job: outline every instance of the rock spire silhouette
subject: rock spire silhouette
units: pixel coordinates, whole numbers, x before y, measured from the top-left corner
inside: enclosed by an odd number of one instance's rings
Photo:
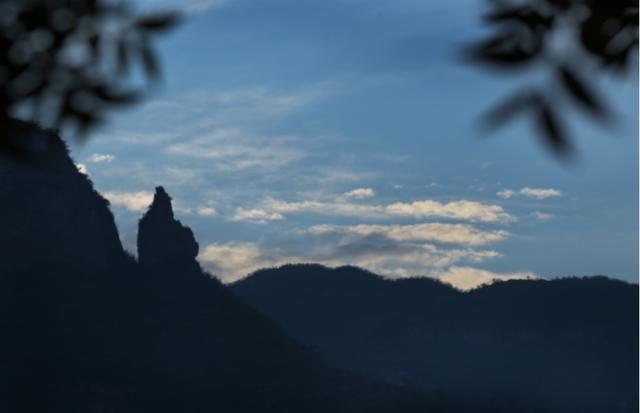
[[[138,235],[137,239],[138,257],[140,264],[147,266],[151,266],[163,263],[176,262],[194,262],[199,250],[199,246],[190,228],[183,225],[180,221],[175,219],[171,203],[172,199],[162,186],[157,186],[155,192],[154,199],[148,210],[139,222]]]

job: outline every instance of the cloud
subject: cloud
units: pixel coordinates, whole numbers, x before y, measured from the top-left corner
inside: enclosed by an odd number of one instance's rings
[[[328,202],[311,200],[307,200],[295,202],[290,202],[269,198],[261,204],[262,210],[276,212],[280,214],[312,213],[333,215],[356,216],[376,216],[382,213],[379,207],[362,204],[355,204],[343,202]]]
[[[322,225],[313,226],[308,230],[311,235],[346,234],[362,236],[375,235],[383,235],[391,239],[398,241],[433,242],[457,244],[471,246],[477,246],[504,240],[510,235],[505,231],[482,231],[470,225],[462,224],[428,223],[410,225],[366,225],[344,226]]]
[[[519,195],[540,200],[553,197],[558,197],[562,196],[562,192],[559,190],[550,188],[546,189],[542,188],[535,188],[525,187],[519,190],[511,190],[509,189],[501,191],[497,193],[498,196],[505,199],[509,199],[514,196]]]
[[[262,86],[238,89],[216,93],[212,96],[215,103],[226,108],[228,110],[233,110],[236,115],[242,114],[268,118],[281,117],[297,111],[321,98],[326,92],[327,82],[315,84],[302,89],[288,92],[276,92],[266,87]]]
[[[446,203],[430,200],[424,200],[407,203],[400,202],[387,205],[375,205],[337,201],[333,202],[310,200],[291,202],[269,198],[261,203],[258,209],[283,215],[287,214],[308,213],[382,219],[405,217],[417,219],[432,218],[444,218],[476,222],[505,224],[517,220],[499,205],[489,205],[473,201],[463,200]]]
[[[313,250],[310,258],[314,261],[331,266],[351,264],[365,268],[385,276],[394,278],[416,276],[430,276],[449,266],[461,262],[479,263],[502,256],[498,252],[490,250],[475,250],[471,248],[457,249],[447,249],[438,247],[432,244],[397,241],[377,234],[353,239],[349,238],[338,242],[323,245]]]
[[[243,278],[258,269],[282,265],[289,262],[293,263],[298,261],[291,257],[272,258],[266,255],[257,244],[251,243],[240,243],[232,242],[223,244],[217,243],[207,245],[199,254],[198,259],[208,271],[217,276],[224,282],[233,282]]]
[[[524,279],[539,279],[540,277],[535,274],[529,272],[503,273],[497,273],[477,268],[453,266],[438,274],[436,278],[461,290],[466,291],[473,289],[485,284],[490,284],[496,281],[502,281]]]
[[[419,244],[399,242],[380,236],[369,236],[357,239],[322,245],[312,248],[307,248],[302,251],[286,251],[276,247],[254,243],[216,243],[207,245],[202,251],[198,258],[204,267],[225,282],[232,282],[242,278],[261,268],[270,267],[291,263],[314,262],[329,266],[355,265],[372,271],[389,278],[402,278],[418,276],[428,276],[435,277],[446,271],[448,267],[462,262],[477,264],[500,257],[500,253],[491,250],[457,249],[442,249],[430,244]]]
[[[276,221],[284,219],[283,215],[279,213],[275,212],[269,212],[264,210],[256,209],[249,209],[237,208],[234,214],[231,219],[233,221],[246,221],[259,224],[264,224],[270,221]]]
[[[171,99],[154,100],[146,103],[138,109],[138,116],[146,121],[165,124],[172,131],[178,132],[181,137],[192,132],[208,130],[215,128],[242,127],[248,128],[248,125],[258,125],[284,118],[307,107],[323,98],[336,89],[330,82],[320,82],[297,89],[279,90],[264,86],[245,87],[226,90],[199,90],[182,94]],[[156,133],[159,139],[168,137],[166,130],[162,133]]]
[[[359,188],[352,190],[343,194],[340,198],[343,199],[362,199],[369,198],[375,196],[375,191],[371,188]]]
[[[478,202],[465,200],[455,201],[447,203],[441,203],[437,201],[426,200],[407,203],[398,203],[392,204],[386,207],[386,211],[394,215],[404,216],[416,218],[430,218],[435,217],[491,223],[506,223],[515,221],[515,217],[507,213],[501,206],[484,204]]]
[[[77,169],[81,174],[88,175],[88,170],[85,164],[79,163],[77,163],[75,164]]]
[[[95,153],[90,156],[89,161],[89,162],[96,163],[100,163],[104,162],[108,163],[111,162],[117,158],[113,155],[109,154],[101,154]]]
[[[305,156],[301,150],[294,148],[292,144],[295,138],[282,136],[278,137],[260,137],[240,128],[221,128],[185,141],[169,145],[166,150],[167,154],[193,158],[198,158],[208,161],[211,168],[224,171],[236,171],[249,169],[272,170],[286,165]]]
[[[551,220],[551,219],[555,218],[555,215],[554,214],[539,212],[541,211],[535,211],[530,214],[533,218],[543,221]]]
[[[197,210],[197,214],[201,216],[209,217],[217,215],[217,211],[212,207],[202,207]]]
[[[145,191],[131,192],[108,191],[101,194],[107,199],[108,199],[111,205],[123,207],[130,211],[138,212],[146,210],[153,200],[153,193]]]

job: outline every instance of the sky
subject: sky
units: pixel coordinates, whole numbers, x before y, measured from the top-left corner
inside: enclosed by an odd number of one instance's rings
[[[466,64],[460,57],[460,47],[482,35],[480,1],[358,0],[137,0],[140,10],[180,8],[187,16],[181,26],[158,43],[165,79],[141,106],[112,114],[110,121],[85,144],[72,144],[72,156],[112,205],[124,246],[134,254],[137,222],[151,202],[155,186],[162,184],[173,198],[178,220],[192,228],[200,244],[199,260],[204,268],[228,283],[259,269],[294,262],[317,262],[330,266],[357,265],[388,277],[430,276],[467,290],[493,279],[602,275],[638,282],[638,84],[636,80],[597,79],[618,112],[613,128],[602,128],[576,112],[571,115],[571,130],[579,152],[572,163],[563,163],[546,151],[524,117],[490,136],[480,130],[477,117],[524,82],[522,78],[484,71]],[[526,81],[540,81],[534,74]]]

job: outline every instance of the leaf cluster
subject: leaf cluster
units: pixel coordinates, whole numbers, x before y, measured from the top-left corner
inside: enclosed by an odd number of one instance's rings
[[[565,126],[561,95],[596,120],[605,121],[611,117],[612,112],[591,80],[583,73],[593,68],[591,73],[612,72],[625,75],[630,72],[638,49],[638,3],[634,0],[489,0],[490,10],[484,17],[485,24],[494,32],[490,38],[467,48],[466,55],[473,63],[486,65],[493,69],[522,72],[533,67],[542,66],[551,73],[549,85],[545,88],[528,86],[522,89],[488,112],[485,119],[488,125],[494,128],[502,125],[516,115],[526,112],[532,116],[541,136],[557,155],[567,155],[571,152],[570,137]]]
[[[5,125],[17,112],[29,114],[30,120],[56,129],[68,126],[75,127],[80,138],[103,121],[106,111],[136,103],[160,76],[159,63],[151,43],[157,35],[174,27],[181,17],[174,13],[160,13],[149,15],[138,15],[124,2],[104,0],[6,0],[0,2],[0,125]],[[140,69],[144,83],[136,85],[131,80],[136,69]]]

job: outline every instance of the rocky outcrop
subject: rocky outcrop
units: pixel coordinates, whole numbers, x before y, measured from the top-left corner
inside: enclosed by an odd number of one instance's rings
[[[138,259],[141,264],[147,266],[152,266],[157,264],[181,262],[188,263],[194,263],[199,250],[199,246],[190,228],[182,225],[174,216],[170,197],[160,185],[156,190],[153,202],[139,223],[137,243],[138,251]]]
[[[13,138],[13,151],[0,146],[0,270],[24,268],[34,264],[71,264],[78,269],[97,270],[105,268],[122,258],[124,253],[113,217],[109,209],[108,201],[95,191],[91,182],[86,175],[80,173],[69,155],[67,147],[56,133],[26,122],[15,121],[3,133]]]

